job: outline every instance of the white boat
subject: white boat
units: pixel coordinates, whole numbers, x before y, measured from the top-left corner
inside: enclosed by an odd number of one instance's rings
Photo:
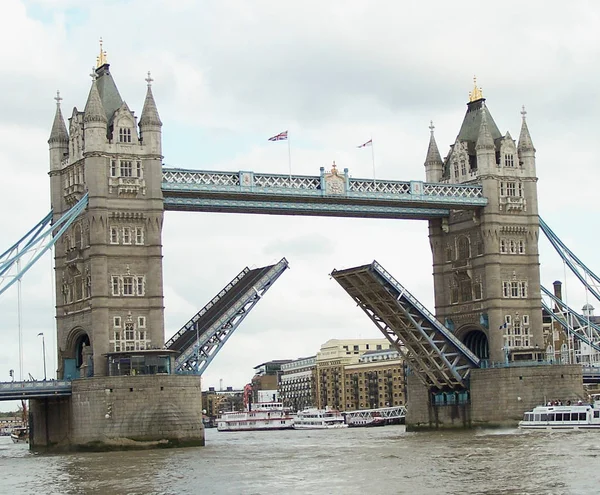
[[[345,419],[340,411],[332,409],[325,409],[309,408],[298,412],[295,420],[293,426],[294,429],[321,429],[344,428],[349,426],[345,423]]]
[[[15,427],[11,432],[10,437],[14,443],[29,443],[29,432],[27,427]]]
[[[217,431],[243,431],[276,430],[291,429],[294,423],[294,419],[289,408],[285,408],[281,402],[270,402],[266,403],[258,403],[250,404],[245,412],[225,412],[217,419]]]
[[[537,406],[531,411],[525,412],[523,420],[519,422],[519,428],[533,430],[600,430],[600,400],[596,399],[593,404],[589,404],[579,401],[573,404],[568,403],[564,405],[549,404],[545,406]]]
[[[387,424],[386,419],[377,412],[372,413],[367,415],[346,416],[346,422],[349,427],[366,427],[383,426]]]

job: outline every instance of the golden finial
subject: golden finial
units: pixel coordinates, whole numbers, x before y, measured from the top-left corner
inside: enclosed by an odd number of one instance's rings
[[[336,174],[337,174],[337,170],[336,166],[335,161],[333,161],[332,166],[331,173]]]
[[[473,79],[474,83],[474,87],[473,91],[469,93],[469,102],[472,102],[483,98],[482,88],[478,87],[477,88],[477,83],[476,76],[474,76]]]
[[[107,63],[107,55],[105,50],[103,50],[103,41],[101,37],[100,40],[100,50],[99,55],[97,58],[97,65],[96,67],[98,68]]]

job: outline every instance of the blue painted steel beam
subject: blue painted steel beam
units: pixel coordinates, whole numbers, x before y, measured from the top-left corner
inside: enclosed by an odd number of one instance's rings
[[[176,211],[227,212],[284,215],[371,218],[394,219],[427,219],[449,217],[450,209],[416,208],[385,206],[334,204],[321,204],[301,202],[287,202],[267,201],[255,202],[241,199],[237,200],[231,199],[172,197],[164,197],[165,210]]]
[[[599,302],[600,300],[600,292],[598,286],[594,286],[589,283],[587,278],[600,285],[600,277],[593,272],[573,253],[540,217],[539,222],[540,228],[562,259],[582,283]]]
[[[16,243],[3,253],[0,257],[0,295],[16,282],[53,246],[79,215],[88,205],[88,193],[85,193],[78,202],[58,219],[52,223],[52,211],[47,215]],[[25,259],[23,266],[19,263]]]
[[[28,381],[0,382],[0,400],[16,400],[23,399],[46,398],[71,395],[72,391],[72,385],[70,381],[58,380],[51,380],[47,381]]]
[[[429,183],[418,181],[397,181],[350,178],[346,168],[342,174],[336,170],[332,173],[326,173],[322,167],[320,176],[308,176],[269,174],[258,174],[250,171],[228,172],[163,168],[162,190],[167,210],[222,211],[292,215],[309,215],[428,219],[448,216],[450,208],[469,209],[479,208],[488,204],[480,185]]]
[[[276,264],[253,270],[245,269],[175,335],[167,344],[168,349],[178,350],[182,353],[176,358],[175,368],[177,373],[202,374],[229,338],[277,279],[289,266],[287,261],[285,257]]]
[[[402,354],[417,377],[431,390],[458,390],[467,389],[470,369],[480,367],[480,360],[448,329],[378,263],[375,260],[372,264],[338,271],[334,270],[331,275],[344,289],[378,327],[396,350]]]

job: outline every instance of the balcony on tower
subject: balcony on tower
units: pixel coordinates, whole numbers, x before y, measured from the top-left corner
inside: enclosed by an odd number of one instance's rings
[[[146,191],[145,181],[143,178],[122,176],[120,177],[109,177],[109,193],[116,193],[120,196],[137,196],[140,194],[144,195]]]

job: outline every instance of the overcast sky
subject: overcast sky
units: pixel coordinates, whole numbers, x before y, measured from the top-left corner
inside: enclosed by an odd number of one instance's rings
[[[73,107],[83,110],[102,36],[115,82],[130,108],[141,115],[147,70],[152,71],[154,95],[163,124],[164,164],[192,169],[288,173],[287,143],[266,141],[271,136],[288,129],[291,141],[293,174],[318,175],[320,166],[348,168],[352,177],[373,177],[371,150],[356,147],[373,137],[377,178],[423,181],[430,120],[434,121],[437,142],[443,157],[459,131],[475,74],[499,129],[518,139],[522,105],[526,106],[529,127],[537,153],[540,215],[594,271],[600,272],[597,256],[597,158],[599,99],[600,4],[593,1],[508,1],[488,6],[487,2],[431,0],[427,2],[358,1],[134,0],[84,2],[73,0],[3,0],[0,22],[0,253],[49,211],[48,139],[54,114],[56,89],[61,89],[63,115],[70,115]],[[163,235],[166,335],[167,339],[246,266],[260,267],[286,257],[291,265],[224,346],[204,375],[203,386],[242,386],[251,379],[254,366],[268,360],[311,356],[330,338],[381,338],[380,332],[328,275],[334,269],[366,264],[376,259],[433,311],[432,269],[426,222],[166,212]],[[41,332],[46,336],[48,376],[57,368],[50,256],[45,256],[23,281],[24,373],[43,378]],[[13,288],[0,297],[0,380],[9,380],[9,369],[18,370],[17,290]],[[540,239],[542,284],[564,278],[563,265],[545,239]],[[566,285],[570,304],[579,309],[585,302],[585,294],[570,276]]]

